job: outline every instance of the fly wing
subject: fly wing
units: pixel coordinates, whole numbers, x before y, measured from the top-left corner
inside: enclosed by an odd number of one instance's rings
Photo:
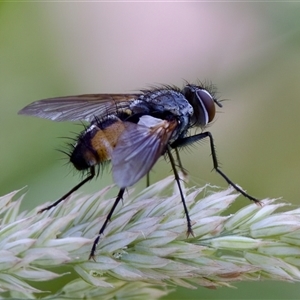
[[[18,112],[18,114],[26,115],[30,115],[55,121],[64,121],[68,120],[72,121],[81,120],[91,122],[96,117],[100,117],[110,114],[114,114],[119,110],[128,108],[131,102],[138,98],[141,94],[89,94],[85,95],[71,96],[46,99],[37,101],[30,104]]]
[[[165,151],[168,142],[177,125],[177,121],[168,121],[154,118],[150,116],[143,116],[138,124],[124,122],[125,126],[125,129],[118,140],[116,148],[112,151],[112,166],[114,181],[119,187],[123,188],[131,186],[148,173],[159,158]]]

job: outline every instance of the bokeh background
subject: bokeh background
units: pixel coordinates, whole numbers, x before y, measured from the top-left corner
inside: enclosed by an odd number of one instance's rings
[[[32,117],[18,116],[17,111],[32,101],[51,97],[84,93],[129,92],[160,83],[182,85],[183,81],[208,80],[217,85],[220,99],[227,99],[210,129],[215,138],[218,156],[224,172],[251,194],[259,198],[280,197],[298,207],[300,203],[299,179],[300,175],[299,135],[300,119],[300,3],[121,3],[0,3],[0,195],[28,185],[28,193],[25,199],[24,208],[32,208],[38,204],[58,198],[80,180],[80,174],[74,173],[62,154],[54,150],[64,148],[65,141],[59,137],[71,137],[82,130],[82,125],[71,123],[57,123]],[[224,288],[214,291],[201,288],[194,291],[178,289],[166,299],[299,299],[300,284],[266,282],[236,283],[237,289]],[[211,172],[212,165],[208,143],[202,143],[182,152],[182,160],[190,175],[193,184],[202,185],[208,182],[223,187],[227,184],[215,172]],[[112,182],[110,171],[106,170],[101,178],[85,186],[82,191],[95,191]],[[151,174],[151,180],[156,181],[170,174],[170,166],[161,159]],[[247,200],[240,196],[236,208],[248,204]],[[142,179],[136,189],[142,188],[146,183]]]

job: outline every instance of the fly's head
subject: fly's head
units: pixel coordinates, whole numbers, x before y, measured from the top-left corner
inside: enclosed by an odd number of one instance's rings
[[[197,126],[203,128],[210,123],[214,119],[216,111],[216,105],[222,107],[221,103],[215,98],[214,92],[211,88],[211,92],[210,90],[198,85],[189,84],[184,87],[185,88],[181,91],[193,108],[193,114],[191,117],[191,122],[193,126]]]

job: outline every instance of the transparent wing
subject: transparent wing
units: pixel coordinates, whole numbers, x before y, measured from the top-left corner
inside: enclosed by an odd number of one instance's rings
[[[177,125],[176,121],[169,122],[165,120],[160,120],[149,116],[146,116],[148,124],[152,124],[151,118],[160,121],[151,127],[127,122],[124,122],[126,128],[118,140],[117,145],[112,154],[112,167],[114,180],[117,185],[122,188],[131,186],[148,173],[161,155],[165,152],[166,146],[171,136]]]
[[[100,117],[109,114],[115,114],[120,109],[125,109],[129,106],[131,102],[138,98],[141,94],[88,94],[86,95],[70,96],[46,99],[37,101],[30,104],[22,109],[18,113],[22,115],[30,115],[55,121],[62,121],[71,120],[69,121],[82,120],[91,122],[95,116]]]

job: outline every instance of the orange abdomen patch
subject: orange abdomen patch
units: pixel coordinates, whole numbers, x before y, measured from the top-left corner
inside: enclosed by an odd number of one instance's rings
[[[111,154],[117,143],[119,137],[123,132],[125,128],[124,123],[120,120],[118,120],[104,129],[99,129],[96,133],[91,140],[91,144],[92,148],[96,151],[99,157],[99,163],[106,161],[111,159]]]

